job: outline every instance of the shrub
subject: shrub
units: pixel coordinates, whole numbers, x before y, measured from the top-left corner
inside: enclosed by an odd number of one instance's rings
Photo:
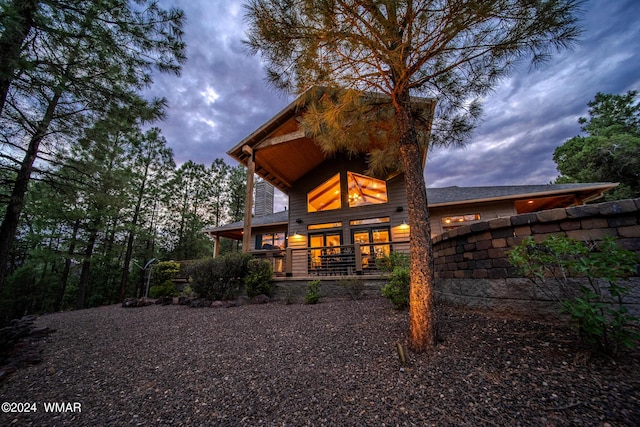
[[[104,296],[99,294],[93,294],[88,298],[86,303],[85,305],[87,308],[98,307],[104,304]]]
[[[172,297],[177,296],[178,292],[175,283],[171,280],[166,280],[161,284],[152,286],[149,291],[149,295],[151,298]]]
[[[180,270],[180,264],[175,261],[163,261],[152,267],[151,278],[152,286],[162,286],[166,281],[174,278]]]
[[[305,303],[310,304],[315,304],[319,302],[321,297],[320,286],[320,280],[314,280],[307,283],[307,291],[305,297]]]
[[[398,310],[406,309],[409,305],[410,275],[410,271],[409,267],[396,266],[389,276],[389,281],[382,289],[383,296],[389,299]]]
[[[270,297],[273,293],[273,288],[271,282],[273,274],[270,262],[264,259],[257,259],[253,258],[248,263],[248,272],[244,280],[245,288],[248,297],[253,298],[258,295],[263,294]]]
[[[293,304],[295,298],[294,297],[294,292],[292,287],[290,286],[286,286],[284,291],[285,295],[285,303],[288,305]]]
[[[376,265],[378,269],[384,271],[391,272],[397,267],[410,267],[410,259],[408,254],[401,252],[393,252],[386,256],[380,257],[376,259]]]
[[[345,278],[340,280],[340,284],[342,285],[346,292],[352,299],[357,300],[362,298],[365,288],[365,283],[363,279],[357,278]]]
[[[243,280],[247,273],[247,265],[252,256],[238,253],[230,253],[222,256],[197,262],[190,268],[191,286],[194,292],[200,297],[215,300],[227,300],[236,298],[239,294],[243,283]]]
[[[612,355],[616,355],[621,345],[631,349],[640,338],[633,325],[639,320],[628,313],[628,309],[624,304],[624,297],[631,291],[630,287],[618,280],[635,274],[638,257],[632,252],[621,249],[613,239],[607,238],[596,244],[577,241],[561,236],[551,236],[538,245],[531,237],[526,239],[509,253],[509,260],[544,293],[558,303],[560,312],[569,314],[572,321],[584,339],[599,350]]]
[[[382,295],[390,300],[398,310],[406,309],[409,305],[410,275],[410,259],[408,254],[399,252],[393,252],[387,257],[382,257],[377,260],[377,265],[379,269],[390,272],[388,283],[382,289]]]

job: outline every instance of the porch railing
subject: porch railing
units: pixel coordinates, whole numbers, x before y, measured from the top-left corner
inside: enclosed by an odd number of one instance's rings
[[[382,243],[350,244],[350,245],[296,248],[287,248],[283,250],[263,250],[250,252],[253,257],[267,259],[271,264],[275,276],[333,276],[379,274],[380,272],[377,266],[376,260],[395,251],[408,252],[408,242],[384,242]]]

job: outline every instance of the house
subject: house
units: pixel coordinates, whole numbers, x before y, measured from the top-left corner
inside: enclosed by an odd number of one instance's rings
[[[407,200],[403,173],[397,173],[384,177],[374,177],[367,174],[366,153],[359,155],[336,154],[327,156],[301,128],[300,119],[306,110],[297,99],[230,150],[229,155],[248,168],[248,186],[252,189],[253,173],[289,196],[289,209],[277,213],[258,212],[252,217],[250,208],[245,210],[245,220],[219,227],[206,229],[205,233],[218,242],[221,237],[243,241],[243,250],[271,260],[276,274],[294,277],[377,274],[376,259],[395,251],[408,252],[410,232],[408,224]],[[610,183],[582,184],[431,188],[427,190],[432,232],[436,235],[453,228],[475,222],[523,213],[582,204],[601,197],[604,192],[617,185]],[[426,105],[433,111],[434,103],[429,100],[420,100]],[[249,190],[247,199],[251,201],[253,193]]]

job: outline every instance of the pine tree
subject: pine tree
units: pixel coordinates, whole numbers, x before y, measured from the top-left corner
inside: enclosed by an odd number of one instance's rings
[[[449,144],[463,141],[479,114],[479,98],[493,88],[521,57],[532,56],[534,64],[548,58],[553,48],[562,48],[575,39],[579,32],[575,22],[580,0],[492,1],[446,0],[250,0],[246,7],[250,30],[247,43],[253,52],[261,54],[267,66],[268,79],[275,86],[298,94],[314,86],[380,93],[388,97],[397,131],[397,139],[389,142],[389,153],[395,153],[405,175],[408,200],[408,213],[411,235],[410,346],[417,351],[424,351],[435,343],[436,321],[433,290],[434,278],[428,208],[422,163],[428,147],[421,143],[412,108],[412,96],[435,98],[439,105],[434,124],[437,132],[428,140],[429,144]],[[336,114],[345,106],[337,102]]]
[[[65,149],[64,145],[72,143],[80,130],[114,106],[130,106],[139,103],[137,91],[150,84],[152,69],[177,73],[184,58],[182,36],[183,13],[177,9],[163,10],[154,1],[96,0],[79,2],[66,0],[52,1],[19,0],[3,6],[1,44],[7,59],[0,70],[0,84],[4,103],[0,118],[5,165],[12,168],[12,188],[0,228],[0,290],[4,283],[9,252],[15,237],[29,181],[34,172],[37,158],[46,163],[58,151]]]
[[[557,178],[556,183],[589,182],[618,182],[619,186],[605,195],[606,200],[614,200],[640,197],[640,102],[636,102],[638,91],[630,91],[623,95],[597,93],[593,101],[589,102],[588,118],[583,117],[579,119],[585,136],[579,135],[571,138],[554,150],[553,158],[561,175]]]

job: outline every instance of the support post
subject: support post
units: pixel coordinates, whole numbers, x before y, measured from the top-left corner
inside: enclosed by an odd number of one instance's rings
[[[293,267],[293,253],[291,248],[287,246],[286,250],[285,261],[285,271],[286,277],[292,277]]]
[[[252,214],[253,198],[254,176],[255,172],[254,153],[253,149],[246,145],[242,149],[244,153],[249,155],[247,163],[247,181],[245,199],[244,224],[243,230],[242,253],[248,253],[249,251],[251,238]]]
[[[356,242],[355,244],[354,242],[355,265],[355,270],[357,275],[362,275],[363,273],[362,258],[362,254],[361,250],[360,243]]]
[[[213,256],[214,258],[219,256],[220,248],[220,236],[216,234],[214,240],[214,252]]]

